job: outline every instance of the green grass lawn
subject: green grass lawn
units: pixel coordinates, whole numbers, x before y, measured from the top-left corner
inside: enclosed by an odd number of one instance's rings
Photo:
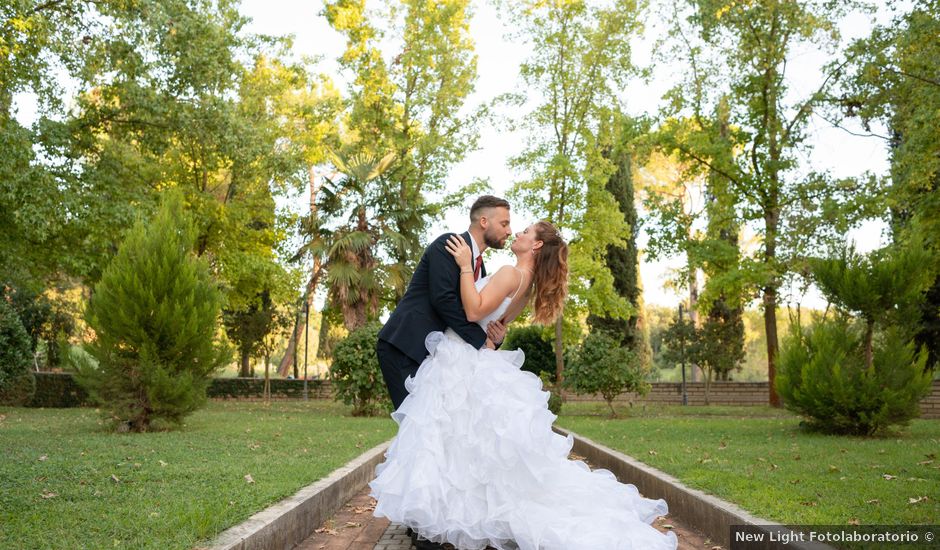
[[[847,524],[855,520],[863,524],[936,524],[940,514],[940,420],[918,420],[892,437],[872,439],[809,434],[799,429],[799,418],[783,410],[761,407],[619,407],[620,418],[610,419],[605,403],[569,403],[564,406],[558,425],[627,454],[680,479],[683,483],[737,504],[760,517],[789,524]]]
[[[33,409],[0,407],[0,548],[190,548],[326,475],[368,449],[393,437],[396,427],[390,418],[355,418],[347,416],[347,408],[327,401],[275,403],[268,407],[258,403],[214,403],[189,417],[183,430],[142,434],[109,434],[93,409]]]

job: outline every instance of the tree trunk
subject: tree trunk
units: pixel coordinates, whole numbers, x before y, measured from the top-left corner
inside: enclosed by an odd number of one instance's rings
[[[690,266],[691,274],[689,284],[689,318],[693,328],[698,328],[698,320],[697,303],[699,294],[697,276],[697,270],[691,267],[691,261]],[[699,368],[695,363],[690,363],[691,382],[699,382]]]
[[[244,349],[241,353],[240,364],[239,377],[249,377],[252,375],[250,361],[250,354]]]
[[[265,370],[263,395],[264,403],[269,405],[270,399],[270,355],[266,350],[265,352],[264,358],[265,364]]]
[[[873,330],[874,322],[871,320],[866,320],[865,343],[865,360],[866,368],[870,369],[873,364]]]
[[[775,365],[778,348],[778,341],[776,315],[775,315],[777,304],[776,288],[769,286],[764,289],[763,300],[768,362],[769,404],[774,407],[781,407],[780,399],[775,388]]]
[[[555,347],[556,369],[556,386],[560,388],[563,381],[564,362],[563,349],[563,310],[560,312],[555,324]]]

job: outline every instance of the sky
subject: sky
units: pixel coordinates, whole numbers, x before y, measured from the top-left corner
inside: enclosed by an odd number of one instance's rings
[[[344,38],[331,29],[322,14],[322,2],[315,0],[242,0],[240,12],[251,19],[245,31],[278,36],[293,35],[293,52],[298,56],[318,57],[317,70],[331,76],[342,91],[346,89],[346,75],[340,74],[336,60],[344,48]],[[467,103],[471,109],[504,93],[517,90],[522,83],[517,70],[529,51],[526,45],[509,39],[492,0],[475,1],[471,29],[478,58],[478,82]],[[855,137],[813,116],[808,131],[811,154],[803,163],[817,170],[829,170],[833,176],[858,176],[867,171],[883,175],[888,167],[886,147],[879,139]],[[505,195],[514,182],[523,178],[508,167],[508,159],[521,150],[523,136],[500,125],[480,128],[479,150],[470,152],[462,162],[453,168],[450,179],[455,189],[477,179],[489,180],[492,194]],[[662,95],[685,68],[676,64],[657,63],[649,81],[634,81],[623,94],[626,110],[632,114],[657,113]],[[676,307],[681,296],[666,285],[671,271],[681,264],[681,257],[653,262],[641,257],[641,272],[646,303]],[[820,68],[829,58],[813,47],[795,51],[788,62],[788,71],[792,76],[792,93],[804,96],[818,87],[821,76]],[[665,31],[653,16],[647,19],[645,35],[633,43],[634,63],[643,66],[651,65],[653,43]],[[885,20],[888,16],[883,10],[873,16],[856,15],[841,22],[840,28],[845,38],[866,36],[874,20]],[[882,241],[880,224],[871,223],[847,235],[863,251],[878,247]],[[445,231],[467,229],[467,209],[452,212],[432,228],[432,236]],[[507,251],[491,251],[487,260],[488,269],[493,272],[497,266],[512,262]],[[825,307],[825,302],[817,292],[798,297],[804,306]],[[520,230],[532,221],[524,212],[513,210],[513,230]],[[27,98],[22,98],[21,113],[34,111]],[[641,232],[637,237],[641,250],[648,237]]]

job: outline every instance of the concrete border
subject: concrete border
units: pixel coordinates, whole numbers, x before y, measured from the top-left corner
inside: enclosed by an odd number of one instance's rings
[[[215,550],[290,549],[303,541],[358,492],[374,477],[375,467],[382,462],[386,451],[390,445],[390,441],[372,448],[322,479],[300,490],[294,495],[255,514],[245,521],[224,531],[208,545],[208,549]]]
[[[733,548],[730,539],[731,526],[748,526],[748,533],[764,533],[765,545],[757,545],[751,542],[747,543],[746,549],[803,550],[833,550],[827,544],[792,542],[786,545],[781,542],[769,542],[771,538],[782,539],[781,534],[794,533],[787,526],[755,516],[735,505],[698,490],[687,487],[674,477],[645,464],[629,456],[609,448],[570,431],[555,426],[553,430],[562,435],[571,435],[574,440],[573,452],[584,457],[593,467],[608,469],[622,482],[634,484],[645,497],[666,500],[669,507],[669,514],[679,518],[725,548]],[[775,537],[769,536],[772,531]]]

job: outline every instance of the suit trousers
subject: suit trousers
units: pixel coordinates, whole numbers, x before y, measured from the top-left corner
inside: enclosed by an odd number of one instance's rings
[[[410,357],[389,342],[379,339],[376,345],[377,358],[395,410],[397,410],[408,395],[405,385],[405,379],[416,374],[420,365]]]

